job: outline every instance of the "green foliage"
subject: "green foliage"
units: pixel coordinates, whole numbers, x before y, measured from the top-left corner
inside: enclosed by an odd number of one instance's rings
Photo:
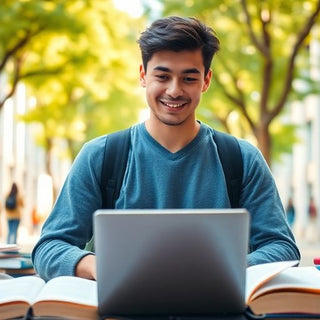
[[[26,0],[12,1],[0,1],[0,66],[3,65],[11,80],[12,89],[15,81],[24,81],[28,86],[28,93],[35,97],[36,106],[20,119],[29,123],[38,123],[37,132],[37,141],[46,148],[48,140],[60,138],[68,140],[69,156],[74,157],[84,142],[96,136],[129,126],[138,120],[139,111],[144,105],[140,92],[138,79],[140,58],[136,42],[141,27],[145,22],[141,19],[134,19],[115,9],[111,0],[97,1],[61,0],[57,1],[39,0]],[[19,66],[18,79],[15,71]]]
[[[136,39],[145,26],[144,19],[133,19],[114,8],[112,0],[97,1],[83,0],[1,0],[0,5],[0,71],[8,74],[12,92],[19,81],[24,81],[38,103],[23,119],[29,122],[38,123],[42,129],[38,131],[39,142],[48,148],[47,141],[57,138],[67,139],[71,158],[76,155],[83,142],[96,136],[128,126],[137,121],[140,108],[144,105],[138,82],[138,67],[140,60]],[[272,154],[274,160],[280,158],[280,153],[288,150],[283,137],[290,143],[295,140],[292,127],[281,128],[280,117],[287,103],[319,91],[309,74],[308,48],[310,39],[308,29],[299,46],[295,47],[299,35],[312,14],[319,6],[319,0],[217,0],[210,2],[202,0],[186,0],[181,6],[181,0],[157,0],[163,7],[163,15],[177,14],[187,16],[196,16],[214,28],[221,42],[221,50],[214,59],[213,68],[214,77],[210,90],[204,95],[198,113],[199,118],[217,127],[243,137],[256,138],[261,145],[259,130],[265,125],[273,143],[263,151],[267,159]],[[149,1],[143,1],[151,19],[155,16]],[[295,48],[297,54],[292,65],[289,63]]]
[[[300,142],[298,138],[295,133],[298,126],[291,124],[281,122],[280,119],[276,119],[271,125],[270,130],[272,138],[271,154],[274,162],[282,162],[282,155],[286,153],[292,153],[292,148],[294,143]]]
[[[274,131],[274,127],[282,126],[276,121],[282,114],[286,105],[296,99],[302,99],[311,93],[319,92],[319,88],[310,77],[309,70],[309,58],[310,32],[315,24],[319,22],[320,0],[314,0],[262,0],[217,0],[213,1],[195,0],[186,0],[182,6],[180,0],[159,0],[163,8],[162,16],[176,15],[197,17],[215,30],[221,43],[221,49],[214,59],[213,64],[213,80],[210,90],[204,95],[198,115],[202,119],[212,124],[220,123],[222,128],[229,132],[239,134],[244,137],[255,136],[259,146],[269,163],[272,154],[274,160],[280,158],[280,153],[289,150],[280,143],[285,133],[288,143],[294,141],[294,130],[288,128]],[[261,136],[260,132],[268,132],[271,138],[271,144],[264,144],[268,140]]]

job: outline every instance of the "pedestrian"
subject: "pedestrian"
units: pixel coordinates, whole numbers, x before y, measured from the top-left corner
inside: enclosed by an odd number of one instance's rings
[[[310,197],[309,203],[308,214],[309,212],[309,217],[310,221],[315,221],[317,217],[317,209],[315,204],[314,199],[313,197]]]
[[[295,209],[292,198],[289,198],[288,203],[286,209],[287,219],[290,226],[292,229],[295,219]]]
[[[142,56],[142,63],[140,67],[140,82],[146,93],[146,100],[151,112],[149,118],[144,122],[132,126],[130,132],[130,147],[126,169],[119,196],[115,204],[116,209],[152,208],[156,209],[171,208],[230,208],[231,204],[228,195],[225,177],[214,139],[215,131],[204,123],[196,119],[196,111],[203,93],[208,90],[212,78],[211,62],[220,45],[217,37],[212,29],[196,19],[173,16],[154,21],[142,34],[138,42]],[[52,211],[43,226],[41,236],[33,251],[32,256],[35,268],[42,278],[47,279],[63,275],[72,275],[92,279],[96,279],[96,265],[94,252],[85,250],[86,243],[92,238],[92,217],[94,212],[102,206],[101,176],[104,146],[109,135],[104,135],[89,142],[83,147],[72,166]],[[300,255],[291,230],[287,223],[284,209],[281,203],[274,179],[260,151],[246,140],[238,139],[243,162],[243,174],[239,205],[251,213],[251,224],[249,250],[247,261],[247,266],[275,261],[300,259]]]
[[[31,213],[32,223],[32,233],[34,234],[38,234],[40,229],[39,228],[41,222],[41,218],[37,210],[36,206],[35,205],[32,209]]]
[[[17,237],[21,216],[21,211],[24,204],[23,198],[22,197],[19,192],[17,184],[13,181],[10,191],[7,195],[5,201],[5,208],[8,225],[8,229],[7,242],[9,244],[13,244],[17,243]]]
[[[317,208],[313,197],[311,196],[309,200],[308,213],[309,221],[309,225],[308,232],[307,236],[310,241],[315,241],[318,239],[317,224]]]

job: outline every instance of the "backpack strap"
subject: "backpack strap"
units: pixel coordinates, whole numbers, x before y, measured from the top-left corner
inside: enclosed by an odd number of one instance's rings
[[[243,162],[240,147],[238,142],[236,138],[231,135],[218,131],[214,130],[214,134],[213,138],[217,145],[218,152],[219,156],[223,169],[227,186],[228,194],[230,203],[232,208],[238,208],[240,207],[239,203],[240,197],[242,180],[243,176]]]
[[[130,132],[131,128],[127,128],[127,129],[111,133],[106,137],[103,160],[102,164],[101,183],[100,187],[102,196],[102,208],[113,209],[116,201],[118,199],[123,179],[125,173],[129,150],[130,148]],[[85,250],[94,252],[94,235],[85,246]]]
[[[111,209],[115,207],[115,203],[119,196],[120,191],[122,184],[123,178],[125,173],[129,150],[130,148],[130,133],[131,128],[130,128],[112,133],[107,136],[105,145],[104,156],[102,167],[101,186],[102,197],[103,199],[102,208],[106,208]]]

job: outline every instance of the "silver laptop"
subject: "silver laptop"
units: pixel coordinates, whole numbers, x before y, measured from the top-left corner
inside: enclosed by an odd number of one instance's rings
[[[249,223],[249,213],[243,209],[190,209],[152,210],[98,210],[94,216],[95,247],[97,262],[98,309],[99,316],[142,316],[146,317],[177,316],[206,316],[222,314],[241,314],[245,309],[245,288],[246,258],[248,247]]]

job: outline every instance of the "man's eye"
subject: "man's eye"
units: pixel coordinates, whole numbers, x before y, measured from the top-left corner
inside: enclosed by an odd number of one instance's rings
[[[168,76],[164,75],[156,75],[156,78],[159,80],[163,81],[168,79]]]
[[[186,77],[185,76],[184,81],[189,82],[193,82],[197,80],[196,78],[190,77]]]

